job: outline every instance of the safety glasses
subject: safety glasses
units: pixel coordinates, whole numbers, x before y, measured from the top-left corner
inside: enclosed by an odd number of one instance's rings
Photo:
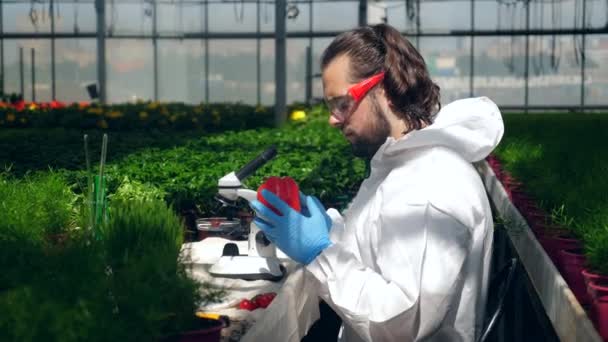
[[[373,87],[383,80],[384,72],[380,72],[354,85],[349,88],[346,95],[334,97],[330,99],[326,99],[325,101],[329,109],[331,114],[339,120],[343,121],[354,112],[361,101]]]

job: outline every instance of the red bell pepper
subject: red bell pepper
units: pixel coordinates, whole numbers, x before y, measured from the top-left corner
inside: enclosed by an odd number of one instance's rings
[[[261,191],[265,189],[274,193],[296,211],[301,211],[301,205],[299,195],[299,189],[297,183],[290,177],[279,177],[271,176],[258,188],[257,197],[260,202],[272,210],[278,215],[282,215],[279,211],[267,202],[262,196]]]

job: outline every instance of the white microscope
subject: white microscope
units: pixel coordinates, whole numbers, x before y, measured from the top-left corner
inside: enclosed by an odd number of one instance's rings
[[[239,254],[238,247],[233,243],[226,243],[221,259],[210,268],[209,272],[212,276],[252,280],[264,279],[276,281],[281,279],[285,274],[285,269],[277,258],[276,247],[268,240],[264,233],[251,221],[248,239],[248,255]],[[239,197],[249,202],[257,198],[257,191],[245,188],[241,182],[270,160],[276,156],[277,152],[275,147],[271,147],[246,165],[238,172],[231,172],[220,179],[218,183],[218,194],[215,198],[227,206],[234,206]]]

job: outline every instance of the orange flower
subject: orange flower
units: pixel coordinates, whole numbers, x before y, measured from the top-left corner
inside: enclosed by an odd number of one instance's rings
[[[106,116],[107,117],[111,119],[114,119],[119,118],[123,116],[123,113],[119,111],[111,111],[107,113]]]
[[[16,118],[15,114],[11,113],[9,113],[8,115],[7,113],[6,120],[8,122],[14,122]]]
[[[103,109],[99,107],[92,107],[88,109],[87,112],[91,114],[102,115],[103,113]]]

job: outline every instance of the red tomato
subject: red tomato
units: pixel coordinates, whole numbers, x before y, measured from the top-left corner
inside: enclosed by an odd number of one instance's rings
[[[279,177],[271,176],[258,188],[257,197],[260,202],[275,212],[276,214],[281,215],[280,212],[266,201],[261,194],[261,191],[265,189],[271,191],[288,204],[292,208],[295,210],[300,211],[301,207],[299,195],[299,189],[297,183],[290,177]]]
[[[266,293],[255,296],[252,300],[259,307],[264,308],[268,307],[277,294],[275,293]]]
[[[239,309],[245,310],[252,311],[258,308],[257,304],[254,302],[250,300],[246,299],[242,299],[239,304]]]

